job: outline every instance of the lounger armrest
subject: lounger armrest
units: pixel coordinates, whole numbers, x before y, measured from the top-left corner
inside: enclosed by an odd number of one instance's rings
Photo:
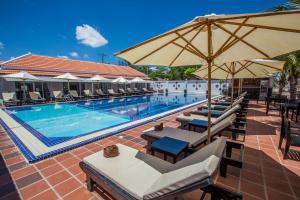
[[[238,134],[242,134],[245,135],[246,134],[246,130],[241,128],[230,128],[230,130],[232,133],[232,139],[235,140],[237,139]]]
[[[211,195],[211,199],[225,199],[238,200],[242,200],[242,194],[241,194],[230,189],[217,184],[213,184],[213,185],[208,186],[202,189],[205,193],[210,193]]]
[[[236,142],[231,141],[227,141],[226,144],[226,151],[221,160],[220,167],[220,175],[224,177],[226,177],[227,173],[227,166],[229,165],[234,166],[240,168],[242,168],[243,163],[244,149],[244,144]],[[235,159],[231,157],[232,155],[232,149],[238,149],[240,150],[240,154],[239,159]]]
[[[247,125],[247,122],[245,121],[235,121],[233,124],[235,128],[244,127],[248,126]]]
[[[235,121],[238,122],[246,122],[247,120],[245,116],[237,116]]]

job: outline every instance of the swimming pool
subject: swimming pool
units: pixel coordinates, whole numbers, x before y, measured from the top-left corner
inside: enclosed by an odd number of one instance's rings
[[[93,139],[99,139],[99,137],[90,137],[89,135],[97,134],[102,132],[104,133],[99,135],[103,138],[135,126],[157,119],[173,112],[179,111],[178,109],[200,102],[206,99],[205,95],[176,93],[171,93],[167,95],[161,95],[157,94],[151,95],[99,100],[82,101],[77,102],[50,104],[16,107],[7,108],[2,110],[9,116],[22,128],[32,136],[49,148],[57,151],[62,148],[54,148],[60,146],[64,148],[76,144],[81,145],[85,142],[89,142]],[[71,142],[76,140],[80,142],[74,144]],[[25,143],[21,139],[20,143]],[[80,138],[86,138],[81,141]],[[26,149],[30,147],[25,145]]]

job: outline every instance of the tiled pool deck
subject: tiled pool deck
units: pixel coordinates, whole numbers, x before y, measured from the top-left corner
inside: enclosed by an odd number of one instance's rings
[[[85,176],[79,167],[78,163],[82,158],[100,150],[106,146],[116,143],[121,143],[145,152],[143,147],[146,143],[140,137],[141,132],[155,124],[153,122],[129,130],[117,135],[98,141],[34,164],[27,164],[25,159],[5,132],[1,128],[0,133],[0,200],[5,199],[45,199],[49,200],[54,199],[107,199],[95,192],[91,193],[87,191],[85,183]],[[245,143],[245,147],[244,165],[242,170],[230,168],[227,178],[217,177],[217,182],[242,193],[245,199],[264,199],[271,200],[300,199],[300,148],[292,148],[296,151],[292,152],[293,159],[282,160],[282,151],[277,149],[279,137],[279,118],[277,113],[271,112],[269,116],[265,116],[265,106],[261,103],[252,102],[249,106],[247,134]],[[174,117],[179,114],[174,115],[160,119],[166,125],[174,127],[179,126]],[[199,199],[200,190],[185,195],[181,199]]]

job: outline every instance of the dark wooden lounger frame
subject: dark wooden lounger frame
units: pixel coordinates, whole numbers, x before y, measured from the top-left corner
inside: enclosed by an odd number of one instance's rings
[[[153,199],[157,200],[161,200],[165,199],[174,198],[185,193],[193,191],[199,189],[203,191],[201,198],[202,200],[208,192],[211,196],[211,200],[241,200],[242,196],[241,194],[225,188],[213,182],[211,177],[208,178],[184,187],[172,192],[170,192],[162,196]],[[87,188],[90,192],[94,191],[98,187],[102,191],[108,194],[113,198],[119,200],[137,200],[110,180],[102,175],[94,169],[82,161],[79,164],[82,170],[86,173],[87,183]],[[239,149],[243,152],[244,146],[243,144],[227,141],[226,145],[226,149],[224,149],[224,153],[219,166],[220,174],[221,176],[226,177],[227,171],[227,166],[230,165],[242,168],[242,160],[234,160],[231,156],[233,147]],[[243,154],[241,154],[241,159],[243,159]]]

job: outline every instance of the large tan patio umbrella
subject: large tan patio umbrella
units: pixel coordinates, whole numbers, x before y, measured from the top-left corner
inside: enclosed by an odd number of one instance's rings
[[[19,80],[23,82],[23,101],[27,100],[26,99],[26,94],[25,81],[35,81],[40,80],[37,77],[27,72],[23,71],[20,71],[22,72],[11,74],[6,75],[2,76],[5,78],[9,78],[15,80]]]
[[[219,65],[230,62],[241,60],[248,60],[258,58],[270,58],[300,49],[300,10],[295,11],[275,12],[251,14],[225,15],[213,15],[196,17],[191,21],[169,31],[118,53],[115,54],[132,64],[141,65],[183,66],[198,65],[207,65],[208,67],[208,130],[208,140],[210,140],[211,108],[211,69],[213,63]]]
[[[233,101],[234,85],[234,79],[253,78],[259,78],[270,77],[274,73],[282,71],[285,63],[284,61],[271,60],[263,59],[253,59],[251,60],[239,61],[220,64],[222,65],[213,64],[211,68],[211,79],[224,80],[232,79],[232,85],[231,98]],[[195,72],[195,75],[201,78],[206,79],[208,78],[208,65],[203,66]],[[239,90],[241,86],[239,81]]]

